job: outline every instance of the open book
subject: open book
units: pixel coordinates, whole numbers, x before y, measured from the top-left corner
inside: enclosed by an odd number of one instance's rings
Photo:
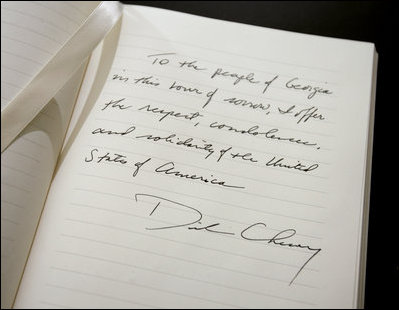
[[[1,232],[2,246],[1,305],[6,308],[87,308],[131,308],[140,307],[192,308],[249,307],[263,308],[358,307],[363,303],[374,104],[377,59],[374,44],[301,34],[217,20],[148,7],[92,2],[2,2],[2,116]]]

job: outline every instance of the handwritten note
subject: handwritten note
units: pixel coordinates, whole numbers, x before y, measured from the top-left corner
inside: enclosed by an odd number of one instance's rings
[[[355,276],[361,209],[352,207],[361,201],[360,188],[352,186],[362,173],[362,166],[344,156],[349,149],[357,159],[365,155],[359,138],[367,123],[367,110],[359,118],[359,128],[351,132],[350,139],[345,135],[360,104],[365,100],[350,90],[364,82],[360,76],[365,65],[371,70],[371,63],[356,54],[360,50],[356,44],[211,20],[148,8],[130,7],[126,9],[115,59],[102,93],[55,177],[16,306],[34,303],[41,306],[169,307],[305,307],[354,305],[356,301]],[[343,62],[329,61],[337,49],[348,55]],[[351,73],[355,78],[347,83],[342,79]],[[354,190],[349,195],[346,186]],[[370,48],[361,52],[368,55]]]

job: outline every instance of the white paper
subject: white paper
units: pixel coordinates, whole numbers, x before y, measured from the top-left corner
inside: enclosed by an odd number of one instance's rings
[[[103,92],[62,162],[53,182],[16,302],[16,307],[193,308],[237,307],[248,308],[285,308],[356,307],[363,208],[364,177],[367,151],[374,45],[365,43],[303,35],[220,21],[144,7],[130,6],[125,8],[121,35],[113,66]]]
[[[82,1],[77,2],[59,1],[1,1],[1,41],[2,45],[1,54],[2,61],[1,70],[1,91],[2,95],[1,102],[1,110],[27,85],[52,58],[78,29],[98,4],[98,2]]]
[[[1,153],[1,218],[2,228],[1,233],[2,245],[1,252],[2,256],[1,265],[1,307],[10,308],[13,303],[40,217],[58,158],[76,98],[83,76],[85,64],[74,75],[73,77],[36,118],[30,123],[5,152]]]

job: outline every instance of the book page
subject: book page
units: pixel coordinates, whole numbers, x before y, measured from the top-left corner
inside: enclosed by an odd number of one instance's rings
[[[53,182],[16,301],[15,307],[72,308],[285,308],[356,307],[357,303],[361,239],[374,49],[372,44],[297,34],[136,6],[126,6],[124,13],[121,33],[113,64],[103,91],[62,161]]]
[[[1,91],[2,95],[1,100],[1,111],[10,102],[14,99],[19,92],[37,75],[78,29],[98,4],[98,1],[79,1],[75,2],[61,1],[1,1],[1,42],[2,44],[1,55],[2,62],[1,67]]]
[[[69,121],[86,66],[84,64],[66,85],[38,115],[7,149],[1,155],[1,241],[1,304],[2,308],[10,308],[14,300],[16,293],[44,204]]]

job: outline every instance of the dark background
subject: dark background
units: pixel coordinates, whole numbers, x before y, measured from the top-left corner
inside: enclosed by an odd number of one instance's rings
[[[371,308],[398,305],[399,295],[399,242],[397,210],[399,206],[394,190],[398,183],[396,174],[398,162],[398,131],[395,127],[399,102],[395,95],[399,89],[394,73],[398,68],[398,56],[399,29],[397,22],[399,10],[395,1],[139,1],[129,2],[121,1],[127,3],[158,7],[214,18],[279,29],[311,34],[371,42],[375,43],[379,55],[374,135],[372,177],[366,279],[366,287],[365,308]]]

